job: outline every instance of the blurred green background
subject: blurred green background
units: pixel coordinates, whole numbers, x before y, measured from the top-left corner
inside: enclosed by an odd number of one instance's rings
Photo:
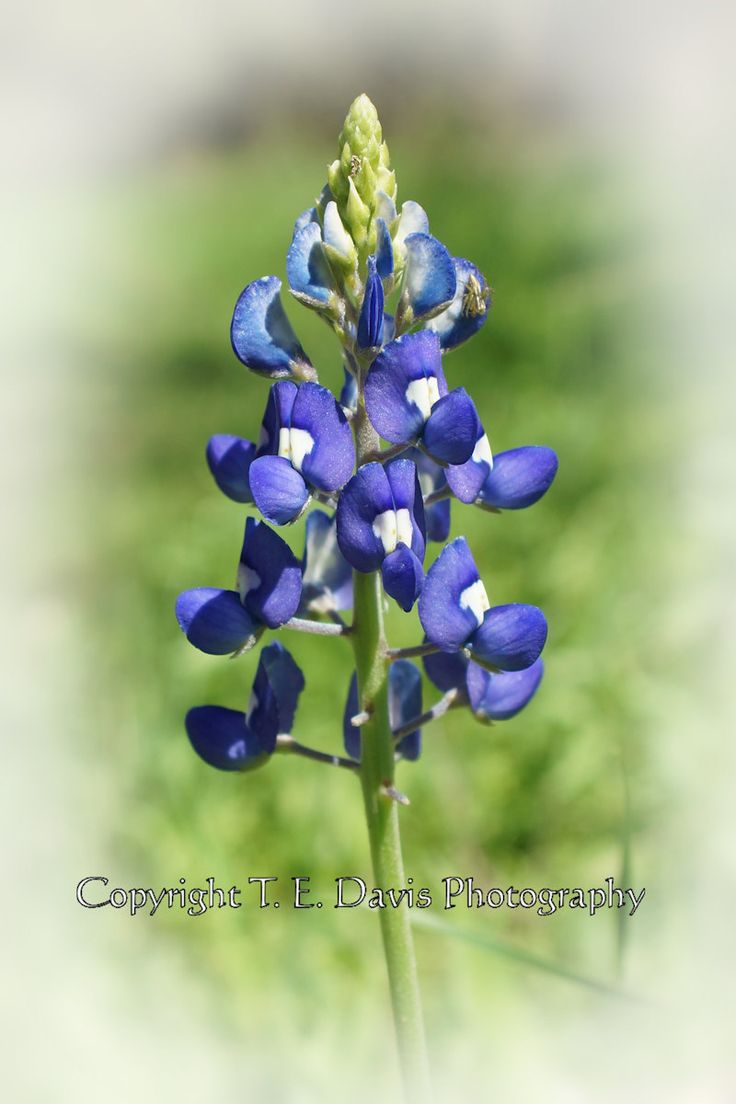
[[[446,359],[448,382],[471,390],[495,451],[526,443],[550,444],[560,455],[560,473],[549,495],[531,510],[497,516],[455,505],[452,535],[468,535],[492,602],[530,601],[545,609],[550,625],[545,678],[535,702],[515,720],[486,729],[459,712],[427,729],[421,761],[400,767],[399,784],[412,798],[402,817],[406,867],[415,884],[438,890],[446,874],[473,875],[481,886],[596,886],[610,874],[640,889],[652,873],[649,826],[666,798],[650,768],[648,737],[667,654],[654,646],[670,566],[663,551],[668,501],[660,459],[674,416],[654,360],[653,334],[659,315],[642,216],[610,165],[588,162],[575,145],[501,127],[479,134],[460,117],[401,116],[384,125],[402,199],[415,198],[428,210],[433,234],[484,270],[496,295],[488,323],[479,336]],[[232,585],[246,513],[216,490],[203,458],[206,441],[216,431],[256,436],[268,386],[239,365],[229,347],[229,313],[242,286],[263,273],[283,274],[293,219],[319,191],[346,103],[329,126],[268,118],[242,144],[193,146],[117,178],[92,212],[98,234],[75,349],[87,397],[74,426],[82,468],[76,491],[79,619],[84,632],[88,711],[79,725],[78,747],[87,765],[79,796],[100,836],[88,844],[92,867],[105,860],[114,885],[198,885],[210,874],[221,884],[242,883],[249,874],[307,874],[328,895],[338,874],[370,875],[359,788],[352,778],[307,762],[277,758],[260,772],[236,778],[207,769],[190,750],[182,723],[188,707],[208,702],[244,709],[258,655],[232,662],[198,654],[182,639],[172,614],[176,593],[194,585]],[[251,1043],[298,1035],[304,1076],[323,1051],[305,1045],[316,1035],[344,1046],[347,1031],[367,1064],[377,1058],[389,1029],[377,917],[362,911],[243,909],[190,919],[175,911],[135,922],[136,937],[168,947],[199,977],[225,1032],[247,1033]],[[417,943],[430,1033],[452,1061],[483,1045],[485,1013],[512,1025],[519,1008],[550,1011],[607,999],[460,939],[417,929]],[[622,925],[612,913],[537,915],[532,910],[431,913],[457,931],[479,933],[593,979],[637,989],[637,931],[657,921],[656,906]],[[308,679],[294,734],[302,741],[337,752],[351,657],[347,644],[282,634]],[[288,312],[324,383],[337,385],[341,375],[338,350],[325,326],[290,301]],[[391,644],[417,642],[418,620],[390,613]],[[119,918],[105,909],[105,924],[119,955]],[[284,534],[301,554],[303,522]]]

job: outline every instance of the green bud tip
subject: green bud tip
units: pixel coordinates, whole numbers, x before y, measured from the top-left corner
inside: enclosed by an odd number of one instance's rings
[[[389,150],[383,139],[382,129],[375,106],[366,94],[361,94],[351,103],[338,140],[338,158],[328,167],[328,183],[342,219],[358,250],[360,264],[364,262],[367,251],[375,246],[375,228],[372,223],[377,201],[377,191],[384,190],[393,200],[396,192],[395,179],[390,167]]]

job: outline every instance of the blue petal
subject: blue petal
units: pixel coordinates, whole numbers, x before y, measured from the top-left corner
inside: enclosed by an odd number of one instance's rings
[[[293,408],[298,392],[298,386],[291,381],[284,380],[274,384],[270,388],[263,418],[258,446],[258,455],[271,454],[275,455],[279,452],[280,436],[280,430],[290,425]]]
[[[473,658],[476,662],[506,671],[516,671],[530,667],[540,655],[547,638],[547,624],[543,612],[535,606],[522,604],[509,604],[494,607],[486,611],[482,625],[477,629],[469,643]]]
[[[358,385],[355,376],[346,368],[344,368],[344,380],[339,399],[340,405],[347,410],[354,411],[357,409],[358,401]]]
[[[376,269],[376,259],[371,255],[367,261],[368,268],[364,296],[357,331],[357,344],[360,349],[365,350],[379,347],[383,341],[384,299],[383,283]]]
[[[303,582],[301,608],[306,612],[324,613],[333,610],[343,610],[351,608],[353,603],[352,572],[337,543],[336,517],[319,510],[313,510],[306,518],[305,550],[302,565]]]
[[[295,234],[306,226],[312,223],[318,223],[319,221],[318,214],[315,206],[303,211],[296,220],[294,226],[294,234]]]
[[[262,515],[273,524],[284,525],[296,519],[301,513],[309,498],[309,492],[303,478],[285,458],[272,455],[258,457],[250,467],[250,485],[254,500]]]
[[[314,377],[314,369],[297,339],[285,313],[280,298],[281,281],[275,275],[254,281],[243,290],[235,306],[231,327],[231,340],[233,349],[240,360],[255,372],[273,378],[283,378],[293,375],[304,377]]]
[[[247,518],[238,574],[238,581],[242,603],[254,618],[273,628],[279,627],[295,615],[301,597],[302,579],[300,565],[288,545],[269,527],[253,518]]]
[[[452,259],[446,249],[436,238],[423,233],[409,235],[406,241],[406,266],[402,296],[402,313],[407,303],[411,307],[413,322],[425,318],[441,309],[452,300],[456,290],[456,276]]]
[[[394,262],[392,241],[388,227],[385,220],[379,217],[376,221],[376,263],[378,275],[384,280],[392,275],[394,270]]]
[[[411,550],[419,560],[423,561],[425,550],[425,524],[423,499],[416,466],[412,461],[405,457],[388,462],[384,469],[390,488],[394,507],[397,511],[404,509],[409,511],[412,524]]]
[[[456,277],[456,290],[453,300],[447,308],[428,322],[427,327],[438,334],[443,350],[449,350],[454,348],[474,335],[486,321],[490,297],[490,292],[484,276],[476,266],[463,258],[453,258]]]
[[[355,451],[352,431],[343,411],[329,390],[314,383],[305,383],[300,386],[291,414],[291,429],[304,430],[315,442],[302,460],[301,471],[307,483],[321,491],[329,493],[341,489],[350,477],[355,465]]]
[[[468,600],[472,592],[469,588],[479,585],[479,574],[465,538],[459,537],[446,546],[427,574],[418,607],[420,620],[429,641],[446,651],[455,651],[461,648],[478,627],[478,618]]]
[[[493,466],[493,460],[489,441],[480,423],[478,430],[478,437],[471,457],[462,465],[450,465],[446,470],[446,479],[453,493],[462,503],[474,503]]]
[[[229,434],[219,434],[210,438],[206,451],[207,462],[218,487],[229,497],[237,502],[244,503],[252,502],[248,476],[250,466],[256,454],[256,444]]]
[[[395,549],[384,558],[381,569],[384,591],[393,598],[406,613],[410,611],[421,592],[424,576],[421,562],[413,552],[403,543],[399,543]]]
[[[391,728],[395,731],[407,724],[422,713],[422,681],[420,672],[416,666],[407,660],[397,660],[390,667],[388,680],[389,714]],[[421,730],[417,729],[406,736],[397,744],[397,749],[404,759],[412,761],[418,759],[421,751]]]
[[[187,714],[185,721],[186,730],[194,751],[208,764],[221,770],[246,771],[265,764],[273,749],[263,745],[263,740],[249,729],[243,712],[216,706],[202,706],[191,709]]]
[[[331,270],[324,254],[319,223],[311,222],[295,231],[287,256],[286,266],[287,276],[292,293],[309,307],[323,308],[328,306],[335,286]]]
[[[362,466],[342,490],[336,511],[337,539],[341,552],[349,564],[358,571],[367,572],[378,570],[385,556],[385,549],[380,537],[373,527],[378,515],[393,508],[393,500],[389,483],[384,469],[380,463],[374,462]]]
[[[422,447],[436,460],[450,464],[459,465],[465,463],[471,456],[475,447],[481,427],[474,403],[464,388],[457,388],[436,402],[432,409],[422,435]]]
[[[205,653],[217,655],[228,654],[255,644],[262,630],[261,626],[243,606],[237,593],[216,588],[202,587],[180,593],[176,601],[176,616],[180,627],[192,644]]]
[[[446,483],[445,469],[440,466],[422,451],[416,448],[408,451],[407,456],[414,460],[417,467],[420,484],[424,497],[445,487]],[[450,528],[450,502],[449,498],[424,507],[426,534],[427,539],[443,543],[448,539]]]
[[[523,670],[510,672],[491,673],[471,662],[468,667],[467,680],[467,690],[472,710],[478,719],[484,721],[503,720],[511,718],[527,705],[536,692],[543,676],[543,662],[540,657],[529,667]]]
[[[350,722],[352,717],[359,712],[359,701],[357,675],[353,673],[350,681],[347,699],[343,715],[343,742],[347,755],[358,762],[361,756],[361,741],[360,728],[353,726]]]
[[[254,693],[258,697],[262,683],[258,679],[262,669],[264,676],[263,684],[267,681],[269,689],[275,701],[275,732],[273,736],[274,744],[276,733],[289,734],[292,730],[299,697],[305,686],[303,673],[287,649],[276,640],[260,651],[259,669],[254,684]],[[271,739],[271,721],[257,719],[257,707],[251,714],[250,723],[254,730]]]
[[[447,386],[442,368],[439,340],[427,330],[401,337],[387,344],[370,367],[365,386],[365,400],[368,416],[375,429],[386,440],[394,444],[411,443],[417,439],[431,410],[433,397],[447,395]]]
[[[443,543],[448,539],[451,523],[451,516],[450,499],[444,499],[425,508],[426,539],[436,542]]]
[[[553,450],[543,446],[526,446],[499,453],[495,458],[493,467],[479,493],[479,505],[499,509],[520,509],[534,504],[545,494],[554,480],[558,467],[558,458]]]
[[[444,692],[451,689],[464,688],[469,661],[461,652],[446,653],[442,651],[423,656],[423,662],[426,673],[429,678],[437,688]]]

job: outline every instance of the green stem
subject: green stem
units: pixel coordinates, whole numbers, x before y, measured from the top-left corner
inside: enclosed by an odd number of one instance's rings
[[[354,621],[351,636],[354,650],[361,709],[370,713],[370,720],[361,727],[361,780],[375,881],[380,889],[402,888],[405,884],[399,825],[399,805],[385,794],[385,790],[393,785],[395,768],[394,740],[390,725],[388,703],[388,666],[383,621],[381,580],[378,573],[366,574],[354,572]],[[407,1101],[431,1101],[431,1087],[419,986],[409,914],[404,908],[388,908],[379,910],[400,1062]],[[359,459],[375,448],[378,442],[361,406],[354,420]]]

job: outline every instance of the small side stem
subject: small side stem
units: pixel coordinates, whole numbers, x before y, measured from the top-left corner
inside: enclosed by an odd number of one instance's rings
[[[318,635],[331,636],[349,635],[350,627],[344,624],[341,620],[338,622],[323,622],[315,620],[293,617],[280,627]]]
[[[359,771],[359,764],[350,759],[320,751],[298,742],[289,734],[281,733],[276,736],[276,751],[281,753],[294,754],[328,765],[348,769],[354,772]]]

